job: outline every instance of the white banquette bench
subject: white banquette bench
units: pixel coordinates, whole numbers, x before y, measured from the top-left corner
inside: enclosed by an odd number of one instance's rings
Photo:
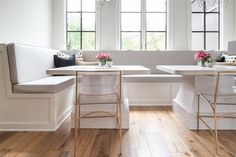
[[[56,50],[48,49],[19,44],[0,44],[0,117],[0,130],[36,130],[34,131],[45,130],[52,131],[56,130],[65,119],[70,115],[74,101],[74,76],[48,76],[46,73],[46,69],[54,67],[53,55],[58,51]]]

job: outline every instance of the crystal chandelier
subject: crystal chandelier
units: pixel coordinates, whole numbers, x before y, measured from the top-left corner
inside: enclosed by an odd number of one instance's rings
[[[201,6],[201,8],[205,6],[204,5],[208,8],[206,9],[211,9],[217,7],[219,3],[221,5],[226,5],[228,1],[229,0],[193,0],[192,1],[193,4],[195,1],[197,1],[197,2],[200,8]]]
[[[116,3],[116,0],[96,0],[96,7],[99,8],[105,7],[110,8],[114,8]]]

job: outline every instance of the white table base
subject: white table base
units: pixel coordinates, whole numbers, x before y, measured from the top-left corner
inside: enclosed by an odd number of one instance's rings
[[[196,86],[202,85],[203,86],[207,86],[207,82],[197,82],[197,77],[200,77],[198,76],[189,76],[185,75],[187,76],[183,76],[183,82],[175,99],[173,99],[173,109],[176,114],[177,117],[184,123],[186,127],[193,130],[197,128],[197,101]],[[219,129],[230,130],[235,130],[236,128],[236,120],[234,119],[225,119],[220,121],[219,121],[218,125]],[[210,113],[210,110],[204,102],[201,102],[202,106],[201,111],[201,113],[205,114]],[[233,111],[231,110],[236,110],[235,106],[231,107],[227,107],[227,109],[222,106],[218,108],[218,112],[222,113],[226,113],[225,112],[224,110]],[[208,119],[208,123],[209,123],[212,128],[213,126],[213,121],[212,119]],[[200,129],[207,129],[200,121]]]

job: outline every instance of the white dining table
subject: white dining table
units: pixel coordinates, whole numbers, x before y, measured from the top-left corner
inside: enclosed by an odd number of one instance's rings
[[[150,74],[151,70],[150,69],[140,65],[115,65],[111,67],[101,68],[103,67],[93,66],[89,66],[85,65],[87,66],[69,66],[65,67],[48,69],[46,72],[50,75],[75,75],[77,70],[78,71],[122,71],[123,76],[124,75],[141,74]],[[114,120],[112,119],[102,119],[100,118],[102,120],[96,119],[98,120],[90,119],[83,119],[81,122],[81,128],[116,128],[116,126]],[[121,108],[122,112],[122,128],[128,129],[129,127],[129,104],[126,87],[126,83],[124,81],[122,84],[122,104]],[[100,109],[98,108],[93,106],[83,109],[85,110],[81,109],[81,112],[85,112],[90,111],[96,109]],[[74,127],[74,114],[72,111],[72,116],[71,121],[72,119],[71,127]],[[107,106],[103,105],[98,106],[109,110],[111,109]],[[104,120],[107,122],[105,123],[104,124]]]
[[[94,65],[96,66],[91,66],[85,65],[87,66],[82,66],[78,65],[80,66],[71,66],[56,68],[47,69],[47,74],[52,75],[75,75],[75,72],[78,71],[111,71],[121,70],[123,74],[124,75],[141,74],[150,74],[151,70],[150,69],[140,65],[115,65],[111,67],[104,67],[106,68],[101,67]]]
[[[236,72],[236,66],[234,66],[216,65],[210,68],[206,67],[200,67],[196,65],[158,65],[155,67],[159,70],[169,73],[178,75],[182,75],[182,83],[180,88],[176,96],[172,101],[173,105],[173,109],[179,119],[190,129],[196,129],[196,125],[197,101],[197,96],[196,91],[199,89],[211,90],[210,88],[208,89],[208,85],[212,82],[214,77],[212,76],[217,72],[227,71],[230,72]],[[223,122],[219,124],[219,128],[224,129],[236,129],[236,125],[234,120],[231,122],[223,123]],[[209,108],[205,107],[203,107],[201,112],[209,113]],[[227,82],[233,80],[224,80],[224,82],[222,82],[223,86],[227,86]],[[205,129],[203,126],[199,128]],[[222,109],[222,112],[224,112],[224,109]],[[235,108],[230,108],[233,109]]]

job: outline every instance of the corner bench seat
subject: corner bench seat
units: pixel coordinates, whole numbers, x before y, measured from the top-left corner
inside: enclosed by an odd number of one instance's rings
[[[74,77],[72,76],[54,76],[50,77],[47,77],[40,79],[35,80],[21,83],[13,85],[13,91],[16,93],[56,93],[61,91],[73,85],[74,83]]]
[[[123,81],[126,82],[148,82],[146,83],[151,82],[149,83],[154,82],[181,82],[182,80],[182,76],[180,75],[163,74],[139,74],[137,75],[127,75],[123,76]]]
[[[1,101],[0,106],[1,113],[0,116],[0,131],[54,131],[62,124],[65,119],[70,116],[73,108],[75,97],[74,76],[51,76],[46,73],[46,69],[54,68],[54,60],[53,56],[58,52],[58,50],[43,48],[27,45],[12,43],[10,44],[0,44],[0,97]]]

